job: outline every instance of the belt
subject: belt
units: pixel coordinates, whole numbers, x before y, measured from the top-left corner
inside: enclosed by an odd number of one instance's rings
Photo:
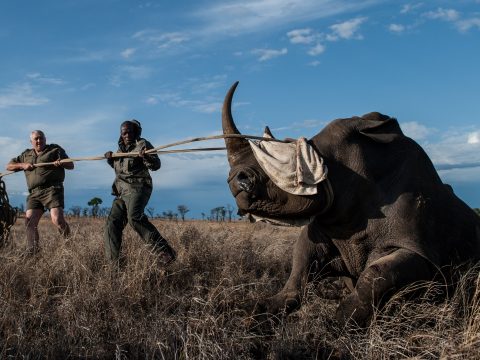
[[[61,183],[56,183],[58,184],[42,185],[36,186],[35,188],[31,189],[29,189],[29,192],[30,194],[38,191],[48,189],[53,187],[58,188],[63,188],[63,184]]]

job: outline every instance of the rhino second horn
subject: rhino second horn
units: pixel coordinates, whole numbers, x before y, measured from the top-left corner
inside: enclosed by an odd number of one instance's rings
[[[238,161],[246,156],[254,156],[251,152],[250,146],[246,139],[238,138],[226,138],[225,141],[230,166],[234,166]],[[223,104],[222,113],[222,122],[223,134],[227,135],[234,134],[240,134],[233,120],[231,109],[233,95],[237,86],[239,82],[237,80],[231,87],[227,93]]]
[[[275,139],[275,138],[272,133],[269,127],[267,126],[265,126],[263,137],[265,137]]]

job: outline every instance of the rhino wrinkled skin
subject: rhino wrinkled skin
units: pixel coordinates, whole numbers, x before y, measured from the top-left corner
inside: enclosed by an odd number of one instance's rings
[[[441,181],[429,157],[417,143],[403,134],[396,119],[374,112],[362,116],[333,120],[323,130],[308,141],[323,158],[328,170],[328,177],[333,190],[334,198],[332,205],[326,209],[326,189],[319,185],[317,194],[309,196],[292,195],[283,191],[272,182],[259,166],[246,139],[225,138],[230,168],[228,183],[241,214],[251,214],[279,221],[298,221],[313,219],[304,227],[294,247],[291,273],[285,286],[279,293],[264,301],[263,310],[271,313],[290,312],[300,306],[302,290],[312,268],[320,269],[322,277],[341,276],[351,279],[352,292],[341,301],[337,311],[337,318],[341,325],[350,320],[362,326],[368,325],[374,307],[379,306],[401,288],[415,282],[437,278],[448,279],[450,269],[458,265],[475,262],[480,259],[480,218]],[[231,111],[232,97],[239,82],[235,82],[226,95],[222,113],[223,134],[240,134],[233,120]]]

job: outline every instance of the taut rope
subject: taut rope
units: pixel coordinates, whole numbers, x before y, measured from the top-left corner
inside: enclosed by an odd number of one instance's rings
[[[267,141],[288,142],[280,140],[255,136],[236,134],[229,134],[227,135],[218,135],[203,137],[199,137],[180,141],[164,145],[145,151],[146,154],[153,154],[151,153],[163,154],[182,153],[204,151],[213,151],[224,150],[227,149],[223,147],[207,148],[199,148],[168,150],[162,150],[171,147],[199,141],[218,139],[233,138],[254,139]],[[20,170],[16,171],[9,171],[4,173],[0,173],[0,247],[6,244],[9,234],[11,226],[16,222],[16,212],[10,205],[4,182],[2,178],[20,171]],[[105,156],[94,156],[92,157],[81,157],[64,159],[60,160],[60,163],[65,163],[83,161],[105,160]],[[112,157],[134,157],[139,156],[139,152],[133,152],[129,153],[112,153]],[[33,167],[41,167],[54,165],[54,162],[32,164],[35,166]]]
[[[156,147],[145,152],[147,153],[152,152],[167,148],[184,144],[201,141],[217,139],[236,138],[251,139],[269,141],[285,143],[289,141],[280,140],[272,138],[265,137],[261,137],[249,135],[237,134],[225,134],[221,135],[216,135],[204,137],[199,137],[185,140]]]
[[[232,138],[254,139],[259,140],[279,142],[289,142],[286,141],[270,138],[238,134],[227,134],[225,135],[216,135],[204,137],[199,137],[180,141],[156,147],[152,149],[145,151],[146,154],[150,154],[154,153],[161,154],[167,154],[180,153],[204,151],[213,151],[224,150],[227,149],[223,147],[211,148],[196,148],[188,149],[166,150],[161,150],[171,147],[199,141],[219,139]],[[105,160],[105,156],[101,156],[83,157],[63,159],[59,163],[77,162],[80,161],[88,161]],[[128,153],[113,153],[111,157],[135,157],[139,155],[138,151]],[[46,163],[42,163],[32,164],[36,167],[41,167],[53,165],[55,162],[48,162]],[[4,173],[0,173],[0,181],[2,177],[10,175],[20,171],[9,171]]]

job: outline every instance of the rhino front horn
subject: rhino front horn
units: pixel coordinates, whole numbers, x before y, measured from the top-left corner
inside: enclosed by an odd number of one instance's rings
[[[242,157],[252,155],[250,147],[247,140],[242,138],[225,138],[225,142],[227,150],[229,164],[232,166],[236,164]],[[227,93],[224,100],[222,111],[222,122],[223,134],[227,135],[234,134],[240,134],[233,120],[231,109],[233,95],[237,86],[239,82],[237,80],[231,87]]]

